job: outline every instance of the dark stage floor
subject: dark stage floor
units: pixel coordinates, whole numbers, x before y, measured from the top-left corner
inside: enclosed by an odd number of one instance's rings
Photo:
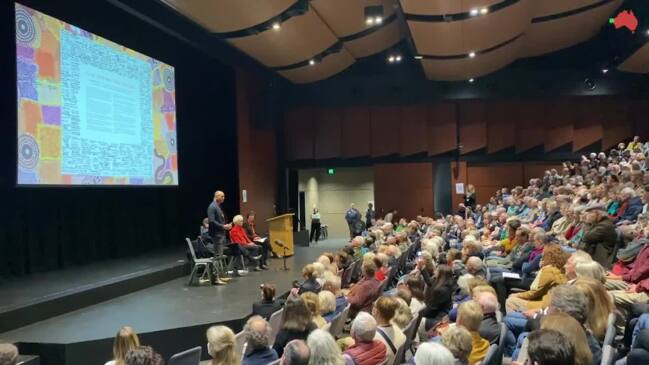
[[[140,333],[144,333],[225,321],[246,316],[251,313],[251,303],[259,298],[259,284],[266,282],[275,283],[280,294],[290,289],[292,281],[300,277],[301,266],[314,260],[321,252],[334,250],[344,245],[345,240],[331,240],[314,247],[296,247],[294,256],[286,260],[291,271],[280,271],[282,259],[271,259],[271,271],[253,272],[246,276],[234,279],[229,286],[216,286],[186,287],[186,277],[177,279],[139,291],[0,334],[0,338],[20,342],[62,344],[108,338],[113,336],[118,328],[124,325],[130,325]],[[114,275],[120,270],[107,263],[91,267],[83,268],[83,275],[79,271],[54,275],[43,278],[37,282],[26,282],[22,285],[28,286],[20,296],[24,299],[46,292],[48,287],[66,290],[82,285],[87,285],[97,278],[98,272],[107,272],[113,270]],[[172,252],[147,261],[137,260],[139,268],[173,260],[183,259],[184,253]],[[2,304],[16,302],[16,298],[7,298],[3,295],[0,299]],[[128,275],[128,264],[124,263],[124,272]]]

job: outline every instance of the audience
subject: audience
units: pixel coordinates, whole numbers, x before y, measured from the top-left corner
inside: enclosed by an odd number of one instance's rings
[[[275,285],[270,284],[266,283],[261,285],[261,292],[262,300],[253,304],[252,314],[261,316],[267,320],[269,320],[271,315],[282,308],[283,304],[281,301],[275,299],[276,291]]]
[[[455,360],[452,353],[445,347],[437,343],[424,343],[418,347],[414,357],[414,361],[416,365],[451,365],[455,364]]]
[[[575,351],[571,341],[564,335],[560,332],[555,330],[537,330],[530,334],[529,339],[528,353],[529,359],[529,364],[540,365],[575,365]]]
[[[387,352],[388,363],[392,363],[394,356],[401,345],[405,343],[406,339],[405,335],[399,327],[391,322],[394,317],[399,306],[398,302],[394,297],[382,296],[376,301],[372,310],[372,315],[376,320],[377,324],[376,333],[377,333],[376,338],[385,344]]]
[[[277,352],[270,347],[270,343],[271,329],[267,321],[260,316],[254,316],[249,319],[244,327],[245,338],[247,346],[242,362],[243,365],[266,365],[278,359]]]
[[[353,286],[347,295],[347,300],[350,305],[350,312],[352,317],[360,311],[370,309],[374,301],[379,295],[378,291],[380,283],[375,276],[376,266],[372,260],[364,260],[361,267],[363,276],[359,282]]]
[[[318,328],[322,328],[328,323],[321,315],[320,302],[319,295],[312,292],[304,292],[301,296],[305,303],[311,314],[313,323],[315,323]]]
[[[322,317],[327,323],[332,321],[336,314],[336,299],[335,295],[331,292],[327,290],[323,290],[318,293],[319,304],[320,306],[320,313],[319,313]]]
[[[236,349],[235,336],[232,330],[228,327],[219,325],[220,326],[213,326],[208,329],[206,333],[207,341],[207,349],[208,353],[212,358],[210,365],[238,365],[240,362],[236,355]]]
[[[458,311],[458,316],[456,322],[457,326],[463,326],[468,330],[472,338],[472,350],[468,358],[469,365],[473,365],[478,363],[483,360],[486,355],[490,345],[488,341],[481,337],[478,331],[483,319],[483,315],[481,307],[476,301],[471,300],[461,304]]]
[[[309,365],[343,365],[345,362],[343,358],[342,353],[331,334],[323,330],[317,329],[310,334],[307,339],[307,344],[310,351],[310,356]]]
[[[120,329],[117,334],[114,340],[113,345],[113,359],[105,364],[108,365],[125,365],[125,360],[126,354],[131,350],[136,348],[140,346],[139,338],[135,332],[131,327],[125,326]]]
[[[312,315],[303,298],[294,295],[290,295],[285,304],[282,316],[281,326],[276,336],[273,348],[279,356],[282,356],[285,347],[287,343],[295,339],[306,340],[309,333],[316,329],[317,325],[312,321]]]
[[[149,346],[140,346],[135,348],[128,351],[125,356],[125,365],[164,365],[165,363],[161,356],[157,353]],[[221,364],[236,364],[234,363],[218,363]]]
[[[282,356],[280,361],[280,365],[310,365],[310,360],[311,352],[308,346],[304,340],[293,340],[288,342],[284,348],[284,352]]]
[[[573,318],[569,315],[564,313],[555,313],[544,317],[541,321],[541,329],[548,330],[554,330],[563,333],[571,343],[574,349],[575,365],[592,365],[592,353],[588,345],[586,334],[583,327]]]
[[[317,279],[318,279],[316,271],[314,264],[308,264],[303,267],[302,271],[302,275],[305,280],[299,287],[299,291],[298,294],[302,294],[306,292],[313,292],[317,294],[321,289],[321,286]]]
[[[352,323],[350,334],[355,343],[345,351],[343,356],[345,360],[345,365],[372,365],[381,364],[386,358],[386,347],[383,341],[375,339],[377,332],[377,322],[371,315],[365,312],[360,312],[356,317]]]
[[[452,352],[455,361],[455,365],[467,365],[469,357],[472,351],[473,343],[473,339],[469,331],[464,326],[454,326],[447,329],[441,336],[441,343]]]
[[[16,365],[18,360],[19,353],[17,348],[13,344],[5,343],[0,343],[0,365]]]

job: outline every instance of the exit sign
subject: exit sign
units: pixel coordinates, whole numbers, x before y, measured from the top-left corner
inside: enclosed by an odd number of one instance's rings
[[[329,176],[330,175],[334,175],[335,173],[335,168],[328,168],[327,172]]]

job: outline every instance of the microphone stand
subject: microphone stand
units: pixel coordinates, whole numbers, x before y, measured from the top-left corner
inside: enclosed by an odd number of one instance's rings
[[[283,258],[283,266],[280,270],[284,271],[288,271],[290,270],[287,266],[286,257],[287,259],[287,247],[279,240],[275,240],[275,244],[276,244],[284,249]]]

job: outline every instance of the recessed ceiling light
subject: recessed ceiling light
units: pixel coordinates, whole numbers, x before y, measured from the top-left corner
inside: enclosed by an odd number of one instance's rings
[[[397,55],[395,58],[396,62],[401,62],[402,58],[401,55]]]
[[[419,55],[417,55],[413,57],[415,58],[413,59],[419,60],[423,59],[423,56]]]
[[[474,58],[476,55],[476,53],[472,51],[472,52],[469,53],[469,56],[470,58]]]
[[[272,28],[275,30],[279,30],[281,27],[280,23],[278,22],[276,22],[272,24]]]
[[[649,34],[649,28],[646,33],[648,36]]]
[[[312,59],[309,61],[309,65],[313,66],[314,64],[315,66],[315,62],[316,63],[314,59]]]
[[[383,20],[384,19],[380,16],[376,17],[374,19],[375,24],[382,24]]]
[[[485,8],[480,9],[480,14],[484,15],[488,13],[488,8],[484,7]]]
[[[369,25],[373,25],[374,23],[374,18],[370,17],[366,18],[366,24]]]
[[[388,61],[391,63],[394,63],[395,61],[395,56],[392,55],[388,57]]]
[[[470,15],[473,16],[477,16],[479,12],[480,11],[476,8],[470,10]]]
[[[602,73],[605,74],[608,72],[608,69],[604,68],[603,70],[602,68]]]
[[[474,82],[474,78],[470,78],[468,81],[470,82],[468,83],[473,83]]]

